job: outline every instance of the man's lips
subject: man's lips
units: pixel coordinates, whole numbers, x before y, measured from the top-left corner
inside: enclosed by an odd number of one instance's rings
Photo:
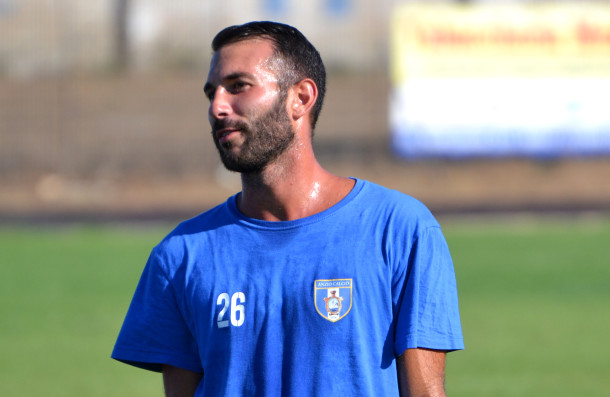
[[[237,128],[222,128],[224,129],[216,130],[215,134],[219,142],[221,143],[229,139],[229,136],[233,133],[239,131],[239,129]]]

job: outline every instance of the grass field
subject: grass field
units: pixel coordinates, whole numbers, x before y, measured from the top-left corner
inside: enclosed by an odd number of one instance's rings
[[[450,396],[608,396],[610,388],[610,348],[607,343],[610,332],[610,220],[553,220],[495,221],[489,220],[448,220],[442,223],[453,254],[459,286],[461,312],[467,350],[449,354],[447,374],[447,389]],[[168,231],[169,227],[140,227],[88,226],[32,228],[0,226],[0,396],[162,396],[161,376],[113,362],[109,357],[116,336],[142,268],[152,246]]]

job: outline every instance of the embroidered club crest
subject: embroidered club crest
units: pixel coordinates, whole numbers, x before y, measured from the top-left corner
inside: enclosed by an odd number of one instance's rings
[[[314,299],[317,312],[323,317],[331,322],[335,322],[341,319],[347,315],[351,309],[352,303],[352,299],[353,283],[352,279],[333,279],[331,280],[315,280],[314,285]]]

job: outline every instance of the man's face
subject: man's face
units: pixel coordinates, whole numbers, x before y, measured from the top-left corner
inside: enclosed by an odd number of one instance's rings
[[[294,142],[294,130],[286,109],[286,97],[280,91],[276,72],[270,68],[269,60],[273,52],[273,48],[269,40],[251,39],[227,45],[221,49],[213,56],[207,83],[203,89],[210,100],[209,117],[214,141],[224,165],[229,170],[245,173],[260,172],[269,164],[278,158]]]

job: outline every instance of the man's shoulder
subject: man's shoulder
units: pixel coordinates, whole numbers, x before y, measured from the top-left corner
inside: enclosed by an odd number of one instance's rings
[[[222,228],[235,223],[234,218],[227,201],[201,213],[191,218],[180,222],[171,232],[167,234],[155,248],[157,252],[180,250],[189,245],[195,241],[204,241],[207,234],[213,233]]]
[[[180,222],[176,228],[169,235],[187,235],[205,232],[216,229],[235,221],[229,206],[230,199],[191,218]]]
[[[417,220],[436,224],[436,220],[427,206],[418,199],[406,193],[368,181],[364,181],[363,197],[366,202],[370,203],[371,207],[380,211],[389,212],[395,216],[405,217],[412,220]]]

